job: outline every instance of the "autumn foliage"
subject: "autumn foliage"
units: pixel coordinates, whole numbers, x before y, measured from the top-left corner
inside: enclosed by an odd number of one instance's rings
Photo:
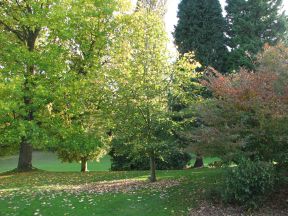
[[[213,93],[214,98],[202,105],[199,110],[203,119],[203,127],[196,131],[195,134],[200,148],[204,149],[211,154],[221,155],[235,159],[235,155],[240,153],[252,158],[256,157],[269,161],[275,161],[279,163],[287,163],[287,150],[288,144],[287,140],[288,96],[288,64],[287,59],[288,53],[288,49],[281,45],[274,47],[265,46],[265,51],[258,57],[258,68],[254,71],[249,71],[242,69],[237,73],[225,76],[211,68],[208,69],[206,76],[202,83],[205,86]]]

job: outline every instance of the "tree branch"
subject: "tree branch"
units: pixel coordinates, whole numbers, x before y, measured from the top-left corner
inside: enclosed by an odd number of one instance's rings
[[[0,20],[0,25],[4,26],[6,30],[8,30],[10,32],[15,34],[18,38],[19,39],[23,42],[25,42],[25,36],[23,35],[22,34],[20,31],[16,30],[9,26],[7,24]]]

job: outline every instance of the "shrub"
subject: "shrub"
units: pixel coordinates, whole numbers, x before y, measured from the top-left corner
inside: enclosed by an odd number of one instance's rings
[[[126,152],[120,154],[116,154],[115,150],[111,149],[113,150],[110,152],[111,158],[111,170],[116,171],[142,170],[148,170],[149,168],[149,158],[144,155],[138,155]],[[163,158],[158,157],[157,159],[156,157],[156,165],[158,170],[182,169],[186,166],[191,159],[191,155],[181,150],[177,149],[171,149],[171,151],[167,152]]]
[[[213,168],[220,168],[224,166],[226,164],[222,161],[215,161],[210,163],[209,162],[208,167]]]
[[[230,203],[243,205],[249,208],[255,208],[259,206],[265,195],[272,191],[274,187],[276,178],[275,170],[272,164],[266,162],[246,160],[246,159],[240,162],[237,167],[231,169],[227,173],[225,184],[226,189],[222,195],[224,201]]]

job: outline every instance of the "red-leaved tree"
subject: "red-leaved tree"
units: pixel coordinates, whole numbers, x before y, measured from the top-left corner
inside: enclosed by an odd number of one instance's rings
[[[249,71],[242,69],[237,73],[225,76],[209,67],[205,80],[201,83],[208,88],[214,95],[213,99],[205,101],[204,103],[197,107],[197,111],[201,114],[203,122],[201,127],[190,134],[197,142],[196,148],[200,149],[207,154],[220,156],[233,160],[237,160],[236,155],[244,155],[253,159],[256,157],[262,160],[276,162],[279,164],[287,164],[288,160],[288,73],[288,48],[282,45],[274,47],[265,46],[265,51],[260,55],[258,61],[259,65],[256,71]]]

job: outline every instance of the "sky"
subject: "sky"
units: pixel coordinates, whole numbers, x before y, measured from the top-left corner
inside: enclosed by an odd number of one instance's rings
[[[177,17],[178,5],[181,0],[168,0],[167,5],[168,3],[168,8],[167,13],[165,18],[166,26],[167,31],[171,40],[173,40],[172,33],[174,31],[174,27],[177,23]],[[288,11],[288,0],[283,0],[283,4],[284,8],[282,9],[286,10],[287,13]],[[225,0],[220,0],[220,2],[224,10],[225,4]]]

